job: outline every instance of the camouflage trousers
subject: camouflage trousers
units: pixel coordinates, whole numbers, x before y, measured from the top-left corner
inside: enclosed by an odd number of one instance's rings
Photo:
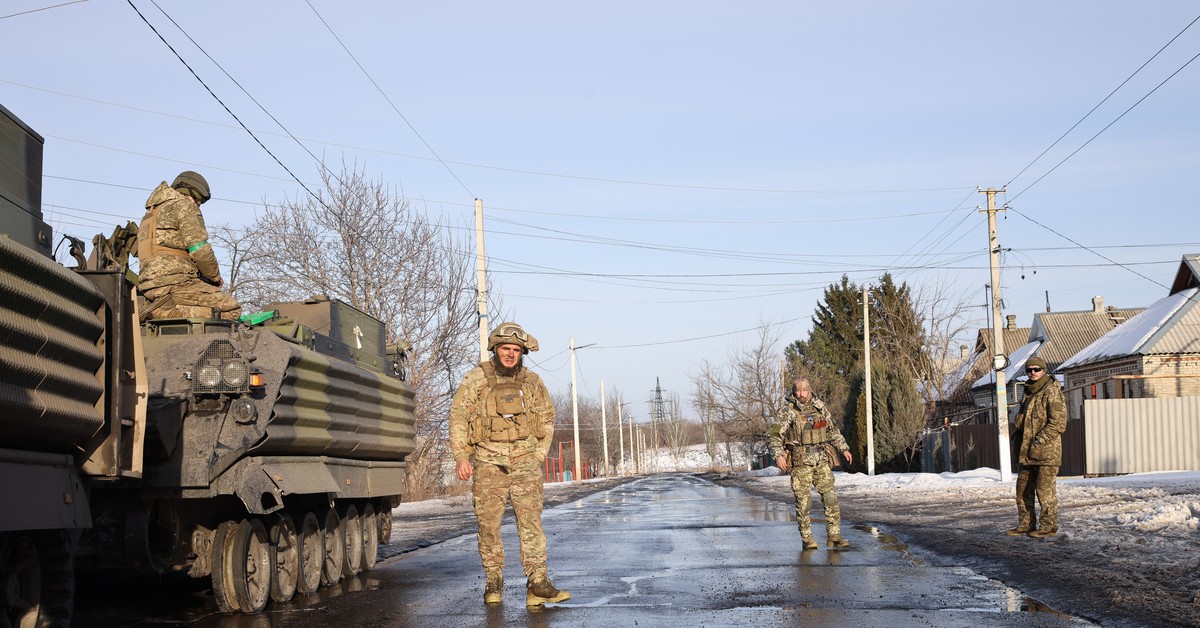
[[[197,279],[186,283],[158,287],[142,292],[151,306],[157,300],[169,294],[175,306],[166,305],[155,310],[150,314],[150,319],[177,318],[217,318],[235,321],[241,314],[241,306],[233,297],[216,286]]]
[[[1056,479],[1059,466],[1022,465],[1019,470],[1016,485],[1016,500],[1019,520],[1018,529],[1058,531],[1058,500],[1056,492]],[[1041,507],[1040,520],[1035,507],[1035,496]]]
[[[834,490],[834,478],[831,466],[826,461],[813,466],[798,464],[793,466],[791,472],[791,485],[795,498],[796,515],[799,529],[804,538],[812,538],[810,513],[812,497],[812,488],[816,488],[821,497],[825,512],[827,529],[827,534],[831,536],[840,536],[840,509],[838,499]]]
[[[484,570],[503,569],[505,556],[500,530],[507,500],[511,499],[519,538],[521,562],[527,577],[539,568],[544,568],[546,561],[546,539],[541,520],[543,505],[543,479],[541,467],[530,457],[509,468],[478,461],[474,464],[473,502],[478,524],[478,546]]]

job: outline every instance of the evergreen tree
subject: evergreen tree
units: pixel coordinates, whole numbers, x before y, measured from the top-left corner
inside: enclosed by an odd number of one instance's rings
[[[924,322],[914,307],[912,292],[906,283],[897,286],[889,273],[882,276],[877,286],[869,287],[871,332],[874,441],[877,461],[887,461],[889,468],[903,468],[911,460],[925,420],[925,410],[917,391],[918,376],[928,360]],[[792,376],[807,376],[810,380],[815,394],[825,401],[847,440],[856,459],[865,467],[867,442],[865,418],[862,289],[843,276],[840,283],[826,287],[823,300],[817,307],[808,339],[795,341],[784,350]]]
[[[841,428],[846,414],[850,380],[855,372],[862,370],[862,326],[861,289],[843,274],[840,284],[832,284],[825,289],[823,300],[817,307],[808,340],[797,340],[784,349],[791,380],[801,376],[809,378],[814,394],[824,401]]]

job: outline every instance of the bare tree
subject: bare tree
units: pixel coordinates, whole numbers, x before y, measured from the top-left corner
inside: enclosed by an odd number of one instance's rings
[[[343,165],[340,173],[322,169],[323,189],[311,196],[269,205],[244,232],[218,228],[218,237],[234,255],[230,286],[245,309],[262,308],[274,301],[299,300],[318,293],[342,300],[388,324],[388,343],[404,340],[413,344],[408,365],[408,381],[415,388],[418,448],[408,459],[408,494],[417,499],[438,491],[447,455],[445,428],[457,378],[477,361],[475,338],[477,323],[472,258],[467,244],[456,239],[444,225],[413,209],[408,201],[389,192],[383,183],[367,180],[360,169]]]
[[[680,470],[686,449],[691,443],[691,433],[688,422],[682,415],[680,396],[675,392],[667,403],[666,415],[662,422],[662,430],[665,443],[675,465],[675,470]]]
[[[702,432],[705,449],[710,461],[710,470],[716,470],[719,448],[717,421],[718,411],[716,407],[711,385],[708,381],[694,378],[695,388],[693,392],[693,405],[699,411]]]
[[[769,451],[768,431],[781,402],[784,390],[781,380],[782,353],[775,350],[781,335],[766,323],[762,323],[756,343],[749,347],[731,349],[725,365],[716,365],[706,361],[701,365],[701,371],[692,378],[697,390],[695,398],[703,400],[702,411],[708,413],[715,422],[716,431],[729,440],[743,445],[751,456],[764,454]]]

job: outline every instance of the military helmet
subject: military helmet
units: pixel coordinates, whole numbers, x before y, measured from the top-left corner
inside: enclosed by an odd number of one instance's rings
[[[494,351],[496,346],[503,344],[515,344],[522,347],[525,354],[539,349],[538,341],[518,324],[513,322],[505,322],[498,325],[491,333],[488,338],[488,351]]]
[[[177,176],[171,186],[173,188],[187,187],[197,199],[201,203],[208,201],[211,197],[209,185],[203,176],[193,171],[184,171]]]

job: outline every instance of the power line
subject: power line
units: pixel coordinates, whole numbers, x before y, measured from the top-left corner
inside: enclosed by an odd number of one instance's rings
[[[1065,157],[1035,181],[1008,200],[1014,200],[1022,195],[1056,170],[1064,163],[1075,155],[1115,124],[1131,111],[1138,106],[1179,73],[1198,58],[1200,58],[1199,52],[1186,62],[1128,108],[1085,142]]]
[[[48,10],[85,2],[89,0],[74,0],[72,1],[35,9],[28,10],[8,15],[0,16],[0,19],[6,19]]]
[[[168,48],[193,76],[218,103],[225,109],[265,152],[303,188],[313,197],[317,198],[299,178],[280,160],[259,139],[225,104],[199,76],[175,49],[149,21],[133,3],[132,0],[126,0],[129,5],[143,21]],[[157,8],[159,6],[151,0]]]
[[[721,337],[743,333],[763,329],[763,324],[750,328],[728,332],[719,333],[705,336],[696,337],[666,341],[647,343],[605,346],[597,344],[592,347],[598,349],[613,349],[636,348],[684,343]],[[795,318],[782,321],[777,325],[781,325],[801,320],[800,318]]]
[[[315,8],[310,1],[306,0],[307,5],[364,75],[387,102],[395,113],[401,118],[412,132],[455,180],[472,198],[477,198],[466,185],[424,138],[404,115],[357,59],[337,34]]]
[[[1200,16],[1198,16],[1172,38],[1090,110],[1079,120],[1060,136],[1028,164],[1009,180],[1003,187],[1007,188],[1011,184],[1058,144],[1069,134],[1096,111],[1102,105],[1131,80],[1198,21],[1200,21]]]

